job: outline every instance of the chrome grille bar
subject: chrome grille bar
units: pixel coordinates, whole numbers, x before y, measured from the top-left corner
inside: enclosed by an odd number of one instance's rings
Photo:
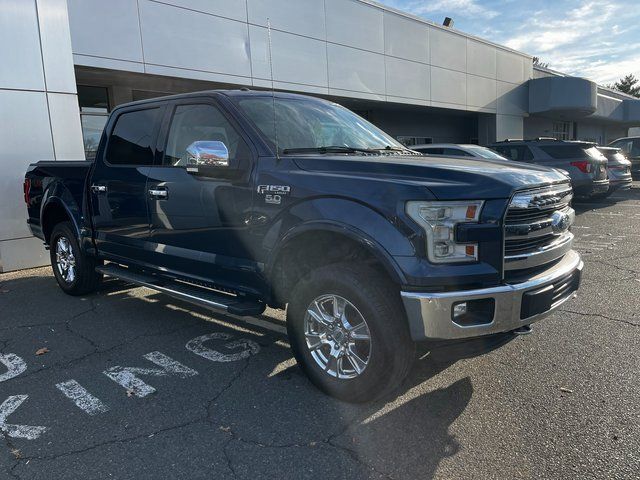
[[[517,192],[511,199],[505,218],[505,257],[504,266],[505,270],[518,270],[538,267],[561,257],[572,248],[573,234],[568,230],[575,218],[575,212],[570,206],[573,195],[570,183],[563,183]]]

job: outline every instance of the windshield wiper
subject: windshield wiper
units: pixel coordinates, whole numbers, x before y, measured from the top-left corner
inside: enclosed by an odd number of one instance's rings
[[[285,154],[308,153],[319,153],[323,154],[330,153],[376,153],[382,149],[369,149],[353,147],[343,146],[322,146],[320,147],[290,148],[284,149],[282,153]]]

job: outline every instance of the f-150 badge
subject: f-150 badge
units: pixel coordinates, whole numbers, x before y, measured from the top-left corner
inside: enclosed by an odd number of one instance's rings
[[[277,185],[258,185],[257,190],[258,194],[262,194],[265,195],[265,203],[279,205],[282,201],[282,196],[289,195],[291,190],[291,186]]]

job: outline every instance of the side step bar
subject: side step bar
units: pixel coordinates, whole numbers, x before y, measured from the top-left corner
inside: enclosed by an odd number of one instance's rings
[[[199,306],[240,316],[252,316],[261,314],[265,308],[265,304],[256,300],[248,300],[199,287],[149,274],[136,271],[114,264],[109,264],[95,268],[95,270],[107,276],[117,278],[130,283],[150,288],[173,297]]]

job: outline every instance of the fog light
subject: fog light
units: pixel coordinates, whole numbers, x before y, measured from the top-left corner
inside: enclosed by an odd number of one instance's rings
[[[467,314],[467,303],[465,302],[460,302],[462,303],[458,303],[453,306],[453,319],[454,321]]]
[[[493,320],[495,311],[495,299],[491,298],[484,298],[486,299],[470,300],[454,303],[452,307],[451,317],[453,322],[461,326],[469,326],[490,324]]]

